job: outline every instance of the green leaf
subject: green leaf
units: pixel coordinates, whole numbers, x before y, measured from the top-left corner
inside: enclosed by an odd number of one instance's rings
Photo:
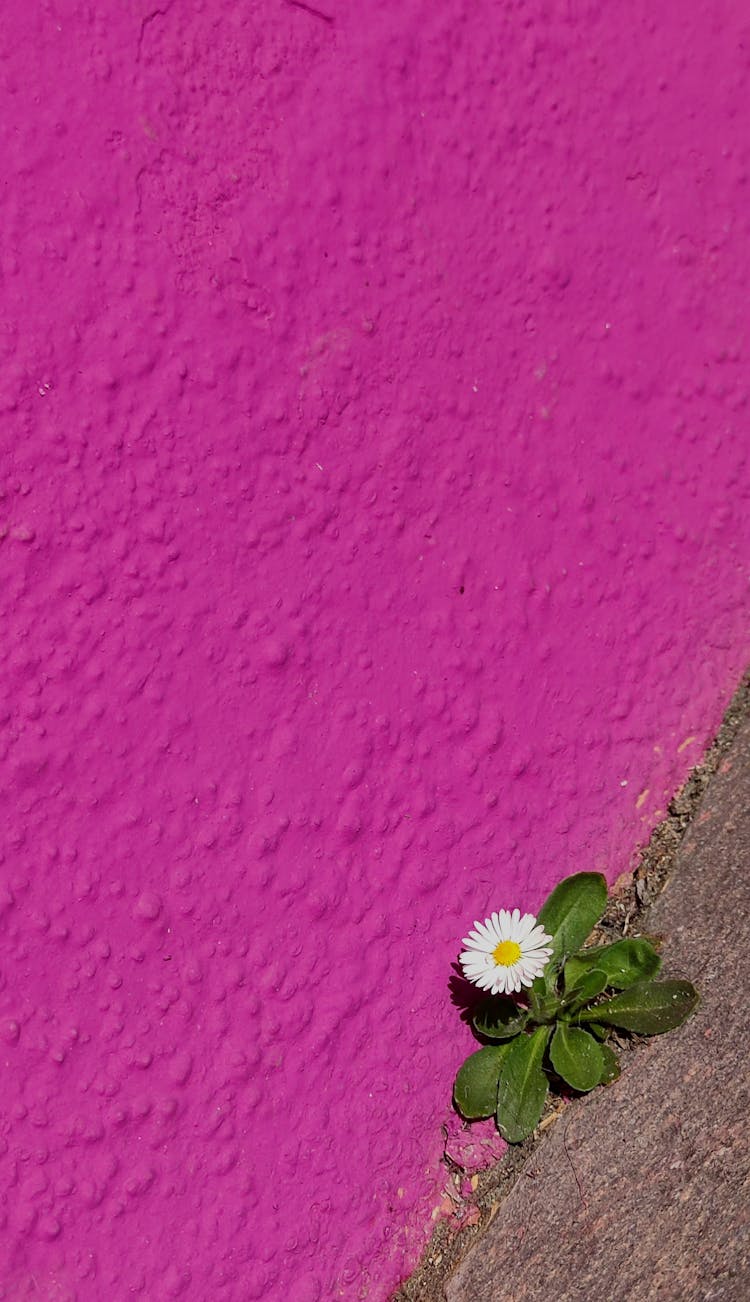
[[[584,973],[593,967],[603,970],[608,978],[606,984],[617,989],[624,989],[638,982],[651,979],[657,974],[661,966],[661,958],[647,940],[640,938],[619,940],[609,945],[583,950],[569,959],[565,966],[565,988],[579,983]]]
[[[599,1041],[605,1041],[611,1033],[611,1028],[594,1023],[590,1023],[587,1028]]]
[[[600,1083],[604,1069],[604,1058],[602,1048],[590,1034],[580,1028],[561,1023],[555,1029],[550,1048],[550,1059],[553,1067],[559,1076],[575,1089],[582,1092],[590,1090]]]
[[[513,1000],[504,996],[495,996],[482,1001],[472,1018],[472,1025],[478,1034],[488,1039],[501,1041],[508,1040],[524,1029],[528,1016],[527,1011],[515,1004]]]
[[[562,1010],[572,1012],[589,1002],[604,991],[607,984],[607,975],[598,968],[593,968],[583,973],[579,981],[566,995],[561,1004]]]
[[[604,1062],[604,1066],[600,1082],[603,1086],[613,1083],[620,1075],[620,1066],[619,1061],[615,1053],[609,1045],[605,1044],[599,1046],[603,1056]]]
[[[555,993],[541,997],[532,995],[528,1021],[530,1025],[535,1024],[539,1025],[552,1023],[558,1015],[560,1010],[560,1000]]]
[[[547,983],[544,976],[539,976],[534,979],[529,990],[530,1011],[533,1019],[537,1020],[541,1020],[540,1010],[546,1002],[547,990]]]
[[[461,1115],[470,1120],[490,1117],[496,1113],[499,1075],[509,1044],[486,1046],[473,1053],[463,1064],[457,1075],[454,1086],[454,1102]]]
[[[549,984],[545,973],[534,980],[529,991],[529,1024],[548,1024],[555,1020],[560,1008],[560,1001],[556,989],[556,977],[554,971],[549,970]]]
[[[596,873],[578,873],[564,880],[555,888],[542,907],[537,920],[553,938],[551,959],[547,972],[553,972],[564,957],[578,951],[605,911],[607,899],[607,889],[604,877]]]
[[[632,986],[622,993],[602,1003],[583,1009],[578,1015],[581,1020],[593,1020],[645,1035],[659,1034],[674,1029],[684,1022],[697,1005],[699,996],[691,983],[681,980],[666,980],[654,982],[646,981]]]
[[[533,1131],[541,1116],[548,1090],[547,1079],[542,1067],[542,1063],[550,1032],[550,1027],[541,1027],[528,1035],[522,1034],[509,1044],[500,1075],[497,1103],[497,1126],[502,1136],[510,1143],[520,1142]]]

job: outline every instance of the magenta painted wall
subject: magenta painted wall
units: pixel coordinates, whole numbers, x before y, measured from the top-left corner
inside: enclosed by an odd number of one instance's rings
[[[444,1186],[440,1158],[453,1074],[470,1043],[447,994],[451,966],[468,923],[503,904],[534,908],[554,881],[576,869],[624,870],[713,730],[748,656],[750,345],[750,29],[741,3],[448,0],[315,0],[323,14],[291,0],[5,0],[0,46],[2,190],[0,205],[0,529],[2,862],[0,866],[0,1298],[87,1302],[382,1300],[419,1255]]]

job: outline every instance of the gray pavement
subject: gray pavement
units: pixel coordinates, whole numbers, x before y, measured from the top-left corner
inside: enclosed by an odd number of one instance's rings
[[[679,1031],[648,1041],[624,1057],[620,1081],[570,1105],[533,1154],[489,1226],[444,1288],[446,1302],[538,1302],[553,1300],[742,1302],[750,1298],[750,1073],[748,1069],[748,991],[750,984],[750,721],[745,721],[711,782],[681,848],[666,887],[648,914],[648,932],[664,935],[664,975],[687,977],[699,988],[703,1000],[695,1016]]]

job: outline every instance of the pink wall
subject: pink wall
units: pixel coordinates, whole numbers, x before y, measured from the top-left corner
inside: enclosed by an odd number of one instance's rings
[[[440,1156],[454,1070],[470,1045],[446,986],[466,924],[502,903],[534,908],[554,881],[578,868],[624,869],[704,745],[750,652],[747,617],[749,559],[750,31],[739,2],[605,5],[584,0],[316,0],[330,22],[291,0],[5,0],[1,46],[0,530],[2,859],[0,889],[0,1298],[88,1302],[380,1300],[417,1257],[442,1190]]]

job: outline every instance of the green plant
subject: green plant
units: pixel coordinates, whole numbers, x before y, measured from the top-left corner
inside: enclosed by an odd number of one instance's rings
[[[547,899],[537,918],[517,912],[494,914],[463,942],[471,947],[460,958],[468,978],[485,989],[512,992],[489,994],[472,1013],[472,1028],[483,1046],[469,1056],[457,1073],[453,1102],[467,1120],[495,1117],[499,1131],[508,1142],[521,1142],[540,1121],[551,1078],[580,1093],[614,1081],[620,1072],[617,1056],[608,1040],[614,1028],[637,1035],[656,1035],[679,1027],[697,1006],[698,994],[689,981],[656,979],[662,961],[651,943],[644,938],[622,939],[603,946],[584,948],[585,942],[605,911],[607,897],[606,881],[599,873],[578,873],[561,882]]]

